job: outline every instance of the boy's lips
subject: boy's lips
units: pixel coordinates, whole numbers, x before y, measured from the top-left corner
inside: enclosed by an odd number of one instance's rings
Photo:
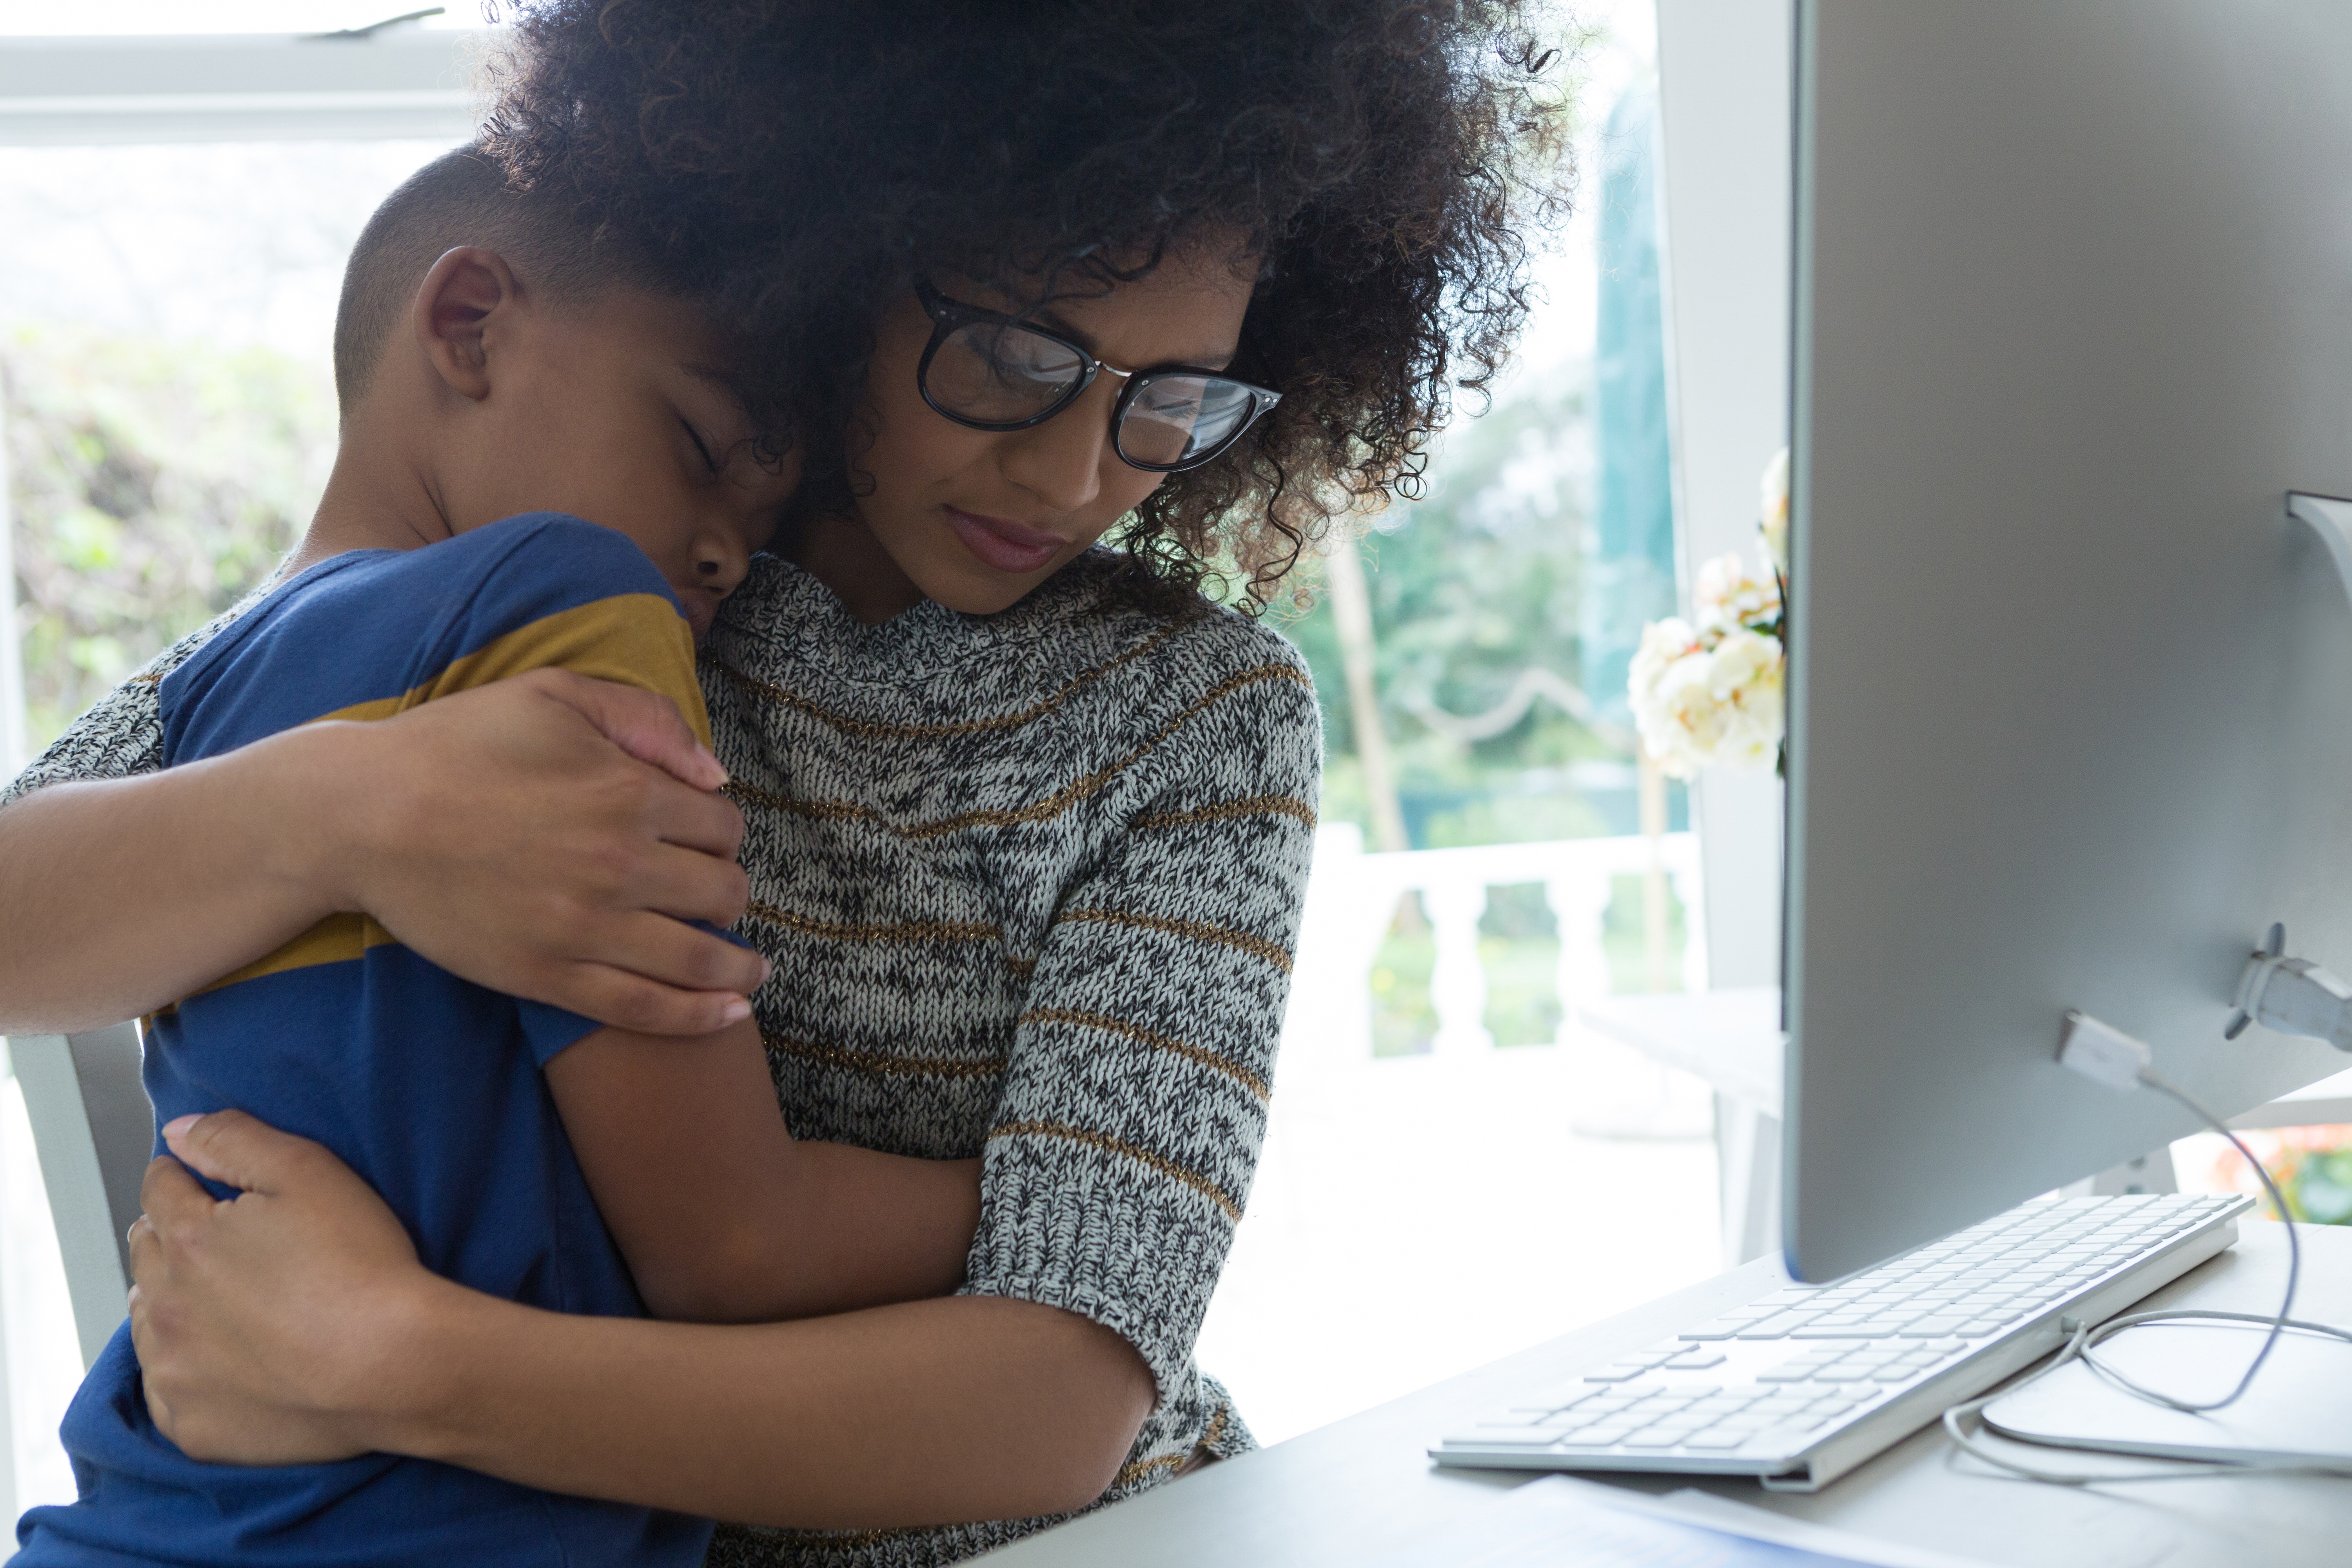
[[[946,520],[968,550],[983,563],[1003,573],[1024,574],[1040,570],[1068,544],[1064,539],[1004,520],[969,513],[949,505],[943,508]]]

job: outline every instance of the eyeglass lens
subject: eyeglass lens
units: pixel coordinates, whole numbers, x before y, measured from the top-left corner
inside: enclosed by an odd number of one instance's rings
[[[926,388],[933,400],[956,416],[984,424],[1012,426],[1038,417],[1071,395],[1086,374],[1086,362],[1069,345],[1014,324],[970,321],[941,340],[929,368]],[[1116,437],[1120,456],[1133,462],[1162,467],[1179,464],[1215,447],[1248,421],[1255,405],[1251,390],[1241,383],[1213,375],[1156,373],[1130,397]]]

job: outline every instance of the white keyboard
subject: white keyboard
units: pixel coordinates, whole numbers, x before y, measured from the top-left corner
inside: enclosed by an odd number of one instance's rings
[[[1538,1389],[1431,1449],[1444,1465],[1542,1469],[1610,1469],[1755,1475],[1771,1489],[1814,1490],[2062,1344],[2061,1319],[2101,1322],[2235,1242],[2235,1217],[2253,1205],[2250,1198],[2162,1194],[2035,1201],[1829,1287],[1786,1287],[1665,1341]]]

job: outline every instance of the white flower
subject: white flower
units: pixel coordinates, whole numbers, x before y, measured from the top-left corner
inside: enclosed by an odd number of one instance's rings
[[[1775,762],[1783,730],[1785,709],[1785,661],[1779,639],[1742,629],[1727,635],[1711,654],[1709,690],[1717,705],[1714,760],[1722,764],[1752,768],[1769,766]]]
[[[1777,579],[1753,575],[1737,552],[1706,562],[1699,570],[1694,592],[1696,619],[1702,634],[1724,634],[1741,629],[1756,630],[1777,622],[1781,609]]]
[[[1770,559],[1783,575],[1789,571],[1788,532],[1790,519],[1790,451],[1784,447],[1770,459],[1761,478],[1759,523]]]
[[[1681,619],[1672,617],[1646,626],[1632,666],[1629,686],[1635,721],[1645,750],[1669,774],[1688,779],[1707,764],[1769,765],[1777,754],[1784,708],[1784,675],[1778,639],[1739,627],[1717,637],[1701,634]]]

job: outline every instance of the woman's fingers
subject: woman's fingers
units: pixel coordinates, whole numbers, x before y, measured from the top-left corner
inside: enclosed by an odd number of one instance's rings
[[[575,999],[561,1004],[572,1011],[619,1028],[647,1035],[692,1037],[710,1034],[748,1016],[750,1005],[745,994],[735,991],[688,991],[651,982],[637,974],[606,965],[577,965],[567,978],[567,994]]]
[[[547,695],[573,708],[622,751],[702,790],[714,790],[726,782],[727,774],[715,757],[700,744],[673,702],[653,692],[551,668],[521,678],[535,681]]]
[[[234,1110],[172,1121],[163,1131],[173,1155],[152,1163],[142,1187],[148,1213],[131,1228],[131,1325],[151,1411],[162,1429],[193,1457],[245,1464],[309,1463],[366,1451],[368,1398],[404,1373],[399,1338],[404,1311],[438,1283],[420,1268],[408,1233],[377,1194],[328,1150]],[[232,1202],[212,1200],[190,1170],[244,1189]]]
[[[169,1148],[181,1163],[206,1178],[254,1194],[273,1194],[306,1178],[318,1179],[321,1145],[280,1131],[240,1110],[226,1110],[200,1116],[184,1116],[165,1124],[161,1131]],[[197,1194],[209,1203],[211,1195],[191,1182]],[[157,1179],[151,1165],[150,1180]]]
[[[733,923],[744,910],[749,883],[734,858],[744,829],[734,803],[707,788],[721,775],[667,699],[560,671],[540,670],[431,702],[379,723],[349,726],[337,742],[333,784],[350,803],[351,842],[337,842],[331,895],[341,908],[365,910],[419,954],[472,982],[634,1029],[689,1032],[724,1023],[729,995],[745,996],[763,981],[766,964],[754,954],[681,922]]]

